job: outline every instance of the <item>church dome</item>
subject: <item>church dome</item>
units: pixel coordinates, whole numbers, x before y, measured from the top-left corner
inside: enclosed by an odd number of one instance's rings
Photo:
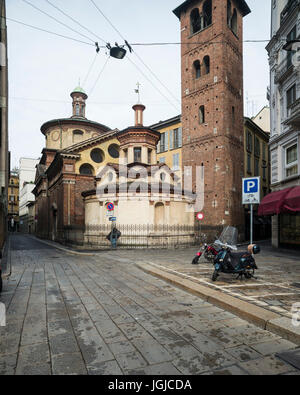
[[[74,93],[81,93],[86,95],[86,93],[82,87],[78,86],[71,92]]]

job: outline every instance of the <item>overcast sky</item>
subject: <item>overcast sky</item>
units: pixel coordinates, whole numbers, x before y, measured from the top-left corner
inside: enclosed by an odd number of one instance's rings
[[[97,56],[93,45],[84,44],[99,40],[99,45],[103,45],[102,39],[106,42],[123,44],[121,37],[104,18],[95,7],[90,0],[49,0],[91,31],[94,36],[63,15],[45,0],[27,0],[33,4],[85,36],[81,36],[56,22],[21,0],[7,0],[7,17],[86,42],[81,43],[32,29],[8,20],[9,86],[9,118],[10,148],[12,155],[12,167],[18,166],[20,156],[39,158],[45,142],[40,130],[42,124],[51,119],[69,117],[71,113],[71,102],[70,93],[78,84],[79,79],[89,95],[87,103],[87,117],[110,127],[122,129],[133,124],[133,112],[131,108],[137,101],[135,90],[137,81],[141,83],[141,100],[147,107],[143,121],[147,126],[180,114],[180,46],[134,46],[134,54],[128,54],[124,60],[108,59],[104,49]],[[180,42],[179,19],[171,12],[184,0],[114,0],[108,1],[94,0],[100,9],[129,43]],[[267,43],[244,43],[244,69],[245,115],[252,116],[268,103],[266,99],[266,90],[269,83],[268,59],[265,47]],[[244,40],[268,40],[270,35],[270,0],[247,0],[253,13],[244,18]],[[94,68],[88,73],[95,59]],[[154,75],[145,66],[141,60],[150,68]],[[99,73],[100,77],[95,86]]]

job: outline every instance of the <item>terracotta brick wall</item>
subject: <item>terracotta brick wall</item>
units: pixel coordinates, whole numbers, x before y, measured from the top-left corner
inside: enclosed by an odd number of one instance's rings
[[[194,7],[202,8],[203,1],[195,2],[181,15],[182,47],[182,113],[183,135],[183,166],[204,166],[205,172],[205,201],[204,210],[205,218],[203,225],[209,228],[225,225],[235,225],[242,226],[244,221],[241,197],[241,188],[243,173],[243,100],[242,15],[238,12],[238,23],[237,36],[227,25],[227,1],[221,0],[213,0],[212,5],[212,25],[191,36],[190,31],[190,13]],[[210,72],[196,80],[192,64],[198,59],[202,64],[204,56],[210,56]],[[199,109],[201,105],[205,106],[205,120],[204,124],[199,124]]]

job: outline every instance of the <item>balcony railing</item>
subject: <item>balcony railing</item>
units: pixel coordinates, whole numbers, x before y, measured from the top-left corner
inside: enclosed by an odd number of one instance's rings
[[[281,24],[284,23],[289,14],[300,4],[300,0],[289,0],[287,4],[281,13],[280,17],[281,23]]]
[[[292,62],[292,58],[289,56],[288,56],[277,66],[275,74],[275,82],[276,84],[279,83],[285,79],[293,72],[294,68],[294,66]]]

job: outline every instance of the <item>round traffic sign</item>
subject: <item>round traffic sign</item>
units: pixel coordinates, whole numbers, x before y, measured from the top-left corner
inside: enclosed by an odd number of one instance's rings
[[[106,206],[108,211],[113,211],[114,209],[114,204],[112,203],[107,203]]]
[[[201,221],[204,219],[204,214],[200,212],[200,213],[197,214],[197,218],[200,222]]]

